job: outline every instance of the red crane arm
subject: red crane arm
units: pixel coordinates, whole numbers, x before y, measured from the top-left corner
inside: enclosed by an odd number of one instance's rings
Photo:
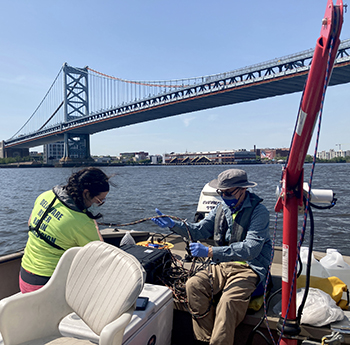
[[[303,190],[303,167],[305,159],[319,112],[321,108],[326,88],[328,84],[340,41],[339,37],[343,21],[343,0],[338,0],[334,6],[332,0],[328,0],[325,15],[322,21],[321,34],[317,41],[298,116],[288,161],[282,175],[282,184],[281,193],[275,207],[276,212],[283,210],[283,241],[282,264],[282,315],[278,327],[281,331],[286,326],[290,336],[297,335],[299,331],[299,326],[296,321],[296,289],[295,274],[297,254],[298,214],[298,206],[302,206]],[[281,344],[297,345],[297,340],[293,339],[281,338]]]

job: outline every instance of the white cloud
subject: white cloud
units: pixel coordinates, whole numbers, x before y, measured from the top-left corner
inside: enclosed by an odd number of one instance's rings
[[[185,125],[185,127],[189,127],[191,121],[195,120],[197,118],[195,117],[186,117],[182,119],[182,120]]]

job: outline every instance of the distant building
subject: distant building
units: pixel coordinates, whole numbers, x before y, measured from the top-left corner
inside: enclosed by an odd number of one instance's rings
[[[194,164],[223,164],[246,163],[256,163],[256,155],[254,151],[238,150],[227,150],[223,151],[217,151],[195,152],[175,153],[165,154],[163,160],[163,164],[185,164],[189,165]]]
[[[149,157],[151,161],[151,164],[157,164],[162,163],[162,156],[160,155],[152,155]]]
[[[263,149],[257,149],[256,151],[256,155],[261,157],[263,160],[263,158],[271,160],[275,159],[277,157],[287,157],[289,153],[289,149],[285,148],[281,148],[273,149],[269,148],[265,148]]]
[[[320,151],[322,152],[317,152],[316,157],[320,159],[322,159],[329,160],[330,158],[330,154],[328,150],[328,152],[324,151]]]
[[[100,156],[96,158],[95,157],[95,162],[100,163],[110,163],[112,161],[112,157],[108,156]]]
[[[34,151],[30,151],[29,154],[31,158],[37,161],[39,161],[43,159],[43,152]]]
[[[144,160],[148,159],[150,153],[141,151],[142,152],[130,152],[120,153],[120,157],[121,161],[125,162],[130,161],[138,162]]]
[[[43,154],[43,160],[44,164],[52,164],[57,162],[63,157],[64,153],[64,141],[58,141],[60,142],[52,143],[44,145]]]
[[[336,151],[333,149],[328,150],[330,151],[325,151],[317,152],[316,157],[320,159],[329,160],[338,157],[344,157],[350,156],[350,150],[345,150],[347,151],[340,150]]]
[[[25,157],[30,155],[29,150],[29,148],[9,148],[5,149],[4,145],[5,147],[4,141],[0,141],[0,158],[20,157]]]

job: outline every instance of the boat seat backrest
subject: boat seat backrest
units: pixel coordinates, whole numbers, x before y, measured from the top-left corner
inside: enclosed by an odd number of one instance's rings
[[[78,251],[72,262],[67,278],[66,289],[66,300],[68,304],[84,321],[95,333],[99,335],[104,326],[105,326],[117,318],[135,304],[137,298],[142,291],[145,280],[146,274],[143,268],[135,257],[118,248],[99,241],[95,241],[90,243]]]

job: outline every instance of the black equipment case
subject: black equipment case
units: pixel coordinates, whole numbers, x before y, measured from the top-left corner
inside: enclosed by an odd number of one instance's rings
[[[147,274],[146,279],[146,283],[154,284],[163,285],[161,278],[163,274],[163,269],[168,269],[171,265],[171,260],[170,253],[165,249],[159,249],[157,248],[140,246],[140,245],[127,244],[119,248],[136,257],[141,264],[144,268]]]

